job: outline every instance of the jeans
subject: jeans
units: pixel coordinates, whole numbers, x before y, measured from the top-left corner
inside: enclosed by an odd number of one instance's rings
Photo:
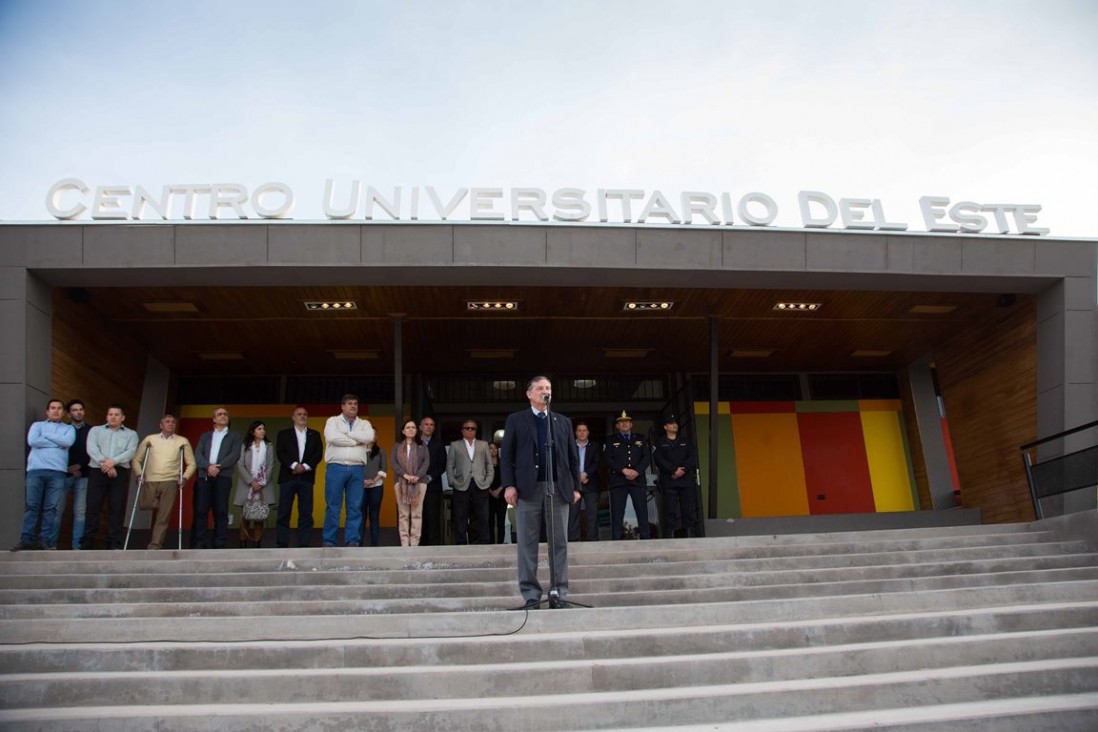
[[[337,546],[340,513],[346,496],[346,521],[344,535],[347,543],[358,545],[362,534],[362,508],[364,493],[364,466],[330,463],[327,467],[325,477],[325,494],[326,506],[322,537],[324,546]]]
[[[88,477],[74,477],[70,475],[66,479],[65,493],[73,492],[73,512],[72,549],[80,549],[86,521],[86,505],[88,481]],[[52,545],[56,545],[60,528],[60,520],[58,520],[53,538]]]
[[[21,532],[21,543],[28,547],[39,542],[47,548],[55,548],[60,519],[60,505],[65,496],[66,475],[65,471],[43,470],[31,470],[26,472],[25,487],[26,499]],[[41,515],[41,530],[36,533],[40,513]]]
[[[380,533],[380,510],[384,493],[384,484],[364,489],[363,516],[368,519],[370,526],[370,546],[375,547],[379,545]],[[365,544],[365,521],[364,519],[360,535],[360,541]]]

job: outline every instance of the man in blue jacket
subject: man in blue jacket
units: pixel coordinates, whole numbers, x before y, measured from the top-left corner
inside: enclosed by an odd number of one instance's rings
[[[20,542],[11,549],[17,551],[42,548],[51,550],[56,549],[56,528],[60,518],[60,503],[65,495],[65,485],[69,462],[69,450],[76,438],[76,430],[63,422],[64,402],[52,398],[47,405],[46,420],[33,423],[28,431],[27,442],[31,449],[27,459],[25,486],[26,497]]]

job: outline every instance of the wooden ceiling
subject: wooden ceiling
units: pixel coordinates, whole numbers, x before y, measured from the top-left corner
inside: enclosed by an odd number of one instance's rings
[[[997,295],[962,293],[736,290],[706,288],[426,287],[174,287],[92,288],[68,291],[69,296],[86,303],[108,327],[123,328],[178,374],[392,373],[394,353],[394,314],[402,314],[404,372],[525,374],[538,370],[599,373],[679,371],[697,372],[709,369],[709,315],[718,317],[722,371],[766,372],[899,369],[973,323],[1000,313],[1005,306]],[[465,307],[468,300],[518,300],[518,312],[470,312]],[[622,309],[627,300],[666,300],[675,302],[670,312],[629,313]],[[302,304],[307,301],[356,301],[358,310],[343,312],[308,312]],[[799,314],[774,311],[779,301],[822,303],[818,312]],[[193,303],[194,312],[149,312],[145,303]],[[912,307],[931,305],[956,306],[946,314],[913,314]],[[643,357],[620,358],[604,349],[636,349]],[[365,351],[374,358],[352,359],[336,357],[345,351]],[[767,357],[733,357],[733,351],[770,351]],[[879,355],[852,356],[858,350]]]

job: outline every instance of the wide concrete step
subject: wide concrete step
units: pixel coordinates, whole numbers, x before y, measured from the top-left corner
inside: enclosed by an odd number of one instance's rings
[[[238,571],[255,565],[255,561],[322,561],[328,569],[365,570],[442,570],[514,566],[514,548],[507,545],[409,548],[362,548],[223,550],[174,550],[115,552],[42,552],[0,553],[0,575],[54,574],[61,565],[65,574],[84,573],[108,574],[140,568],[144,571],[165,574],[180,574]],[[997,547],[1005,557],[1027,545],[1042,544],[1058,545],[1061,551],[1085,551],[1085,544],[1077,541],[1057,541],[1051,532],[977,534],[916,539],[758,543],[759,537],[746,537],[757,542],[744,545],[745,538],[735,537],[707,540],[656,540],[644,542],[611,542],[570,544],[570,566],[643,565],[672,562],[803,557],[822,555],[907,553],[930,550],[957,550]]]
[[[861,580],[948,577],[964,577],[980,574],[1010,574],[1011,580],[1030,581],[1045,572],[1050,581],[1062,581],[1063,577],[1084,578],[1097,576],[1092,554],[1072,554],[1030,558],[1015,558],[829,568],[810,570],[801,568],[763,572],[748,570],[631,576],[609,578],[593,577],[582,567],[572,572],[572,593],[690,590],[722,587],[756,587],[843,582],[855,578]],[[356,573],[362,583],[314,584],[300,585],[292,581],[301,576],[316,581],[316,572],[280,574],[286,581],[282,584],[242,584],[249,577],[269,578],[269,574],[233,575],[242,582],[223,586],[212,576],[205,586],[138,588],[0,590],[0,606],[25,606],[37,604],[103,604],[285,601],[292,598],[320,601],[438,597],[439,584],[410,572]],[[508,597],[514,592],[513,570],[509,568],[488,573],[489,577],[481,581],[449,582],[444,590],[450,597]],[[1076,573],[1061,573],[1068,569],[1081,570]],[[346,573],[334,575],[345,579]],[[659,565],[671,569],[676,565]]]
[[[610,727],[659,727],[682,723],[722,722],[731,719],[763,719],[908,706],[951,704],[1036,695],[1089,694],[1098,688],[1098,656],[985,665],[972,665],[865,675],[604,692],[383,701],[211,704],[198,699],[187,705],[86,706],[5,710],[4,719],[6,730],[68,730],[78,720],[80,729],[125,731],[150,729],[195,730],[223,729],[269,731],[306,729],[345,730],[531,730],[594,729]]]
[[[74,618],[234,616],[259,617],[292,614],[324,615],[472,611],[504,608],[516,602],[513,583],[500,582],[450,586],[442,597],[436,585],[361,587],[343,593],[338,600],[315,596],[312,592],[284,592],[281,599],[251,602],[221,599],[183,598],[172,601],[111,602],[79,604],[0,605],[0,620]],[[739,576],[713,575],[676,582],[662,581],[577,582],[570,597],[576,601],[601,607],[689,602],[734,602],[756,600],[849,595],[1039,583],[1052,583],[1098,580],[1098,567],[1074,567],[1059,569],[883,579],[848,580],[742,587]]]
[[[193,571],[158,574],[156,565],[130,559],[110,564],[111,572],[101,572],[101,561],[73,560],[62,568],[50,563],[37,563],[38,573],[0,574],[0,590],[23,589],[112,589],[212,587],[307,586],[373,584],[434,584],[498,581],[500,577],[514,578],[514,553],[492,560],[440,566],[436,563],[417,563],[414,569],[383,569],[388,563],[351,565],[340,560],[303,556],[288,560],[262,551],[250,559],[229,559],[207,562],[197,558],[171,560],[173,567],[188,566]],[[818,554],[796,557],[717,559],[620,564],[570,564],[571,577],[585,579],[606,579],[715,574],[731,572],[770,574],[788,572],[811,574],[843,568],[876,568],[986,562],[998,563],[984,566],[1005,568],[1019,562],[1032,569],[1056,566],[1083,566],[1096,560],[1081,542],[1024,544],[1005,550],[1000,546],[879,553],[839,554]]]
[[[683,624],[669,627],[609,628],[581,632],[574,630],[453,637],[419,636],[378,641],[366,639],[276,640],[241,641],[227,638],[214,642],[140,642],[28,643],[0,647],[0,668],[26,673],[200,670],[301,669],[334,668],[488,664],[535,658],[545,661],[571,661],[595,658],[630,658],[709,653],[721,650],[754,651],[791,651],[832,645],[961,637],[1093,629],[1098,600],[1091,602],[1039,604],[957,611],[919,612],[875,616],[818,618],[797,621],[689,625],[690,616],[680,615]],[[597,611],[576,611],[582,620],[597,620]],[[526,629],[536,631],[535,615]]]
[[[115,704],[188,704],[199,698],[208,703],[232,703],[243,698],[256,703],[455,698],[608,692],[681,686],[757,683],[872,674],[1044,660],[1052,667],[1066,659],[1098,656],[1098,628],[995,634],[973,637],[905,640],[758,651],[716,651],[662,656],[656,664],[649,658],[605,658],[593,654],[582,660],[461,665],[443,664],[304,669],[300,668],[169,671],[25,673],[0,675],[0,707],[95,706],[107,697]]]
[[[661,727],[669,732],[859,732],[865,730],[887,730],[891,732],[986,732],[991,729],[997,732],[1094,732],[1098,727],[1098,692],[994,700],[949,704],[812,715],[813,716]],[[623,732],[626,728],[618,728],[607,732]]]

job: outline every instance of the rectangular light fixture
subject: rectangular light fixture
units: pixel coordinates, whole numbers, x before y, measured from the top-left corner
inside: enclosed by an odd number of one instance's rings
[[[632,312],[653,311],[668,311],[672,309],[674,305],[674,301],[624,301],[622,311]]]
[[[347,349],[345,350],[335,349],[329,351],[334,359],[339,360],[377,360],[379,357],[379,352],[376,350],[357,350]]]
[[[816,311],[822,307],[822,303],[800,302],[780,302],[773,305],[773,310],[785,312],[812,312]]]
[[[910,313],[917,314],[943,315],[951,313],[957,309],[957,305],[916,305],[909,310]]]
[[[497,300],[493,301],[467,301],[466,306],[468,311],[506,311],[510,312],[517,311],[519,307],[519,301],[512,301]]]
[[[304,301],[305,308],[310,311],[323,311],[330,312],[350,310],[357,310],[357,303],[353,301],[344,300],[342,301]]]
[[[155,313],[196,313],[200,311],[195,303],[186,301],[163,301],[161,302],[150,302],[142,303],[143,308],[148,312]]]
[[[604,358],[645,358],[654,348],[603,348]]]
[[[730,354],[732,358],[766,358],[772,355],[775,351],[775,349],[735,349]]]
[[[513,358],[518,349],[466,349],[469,357],[475,359],[509,359]]]

